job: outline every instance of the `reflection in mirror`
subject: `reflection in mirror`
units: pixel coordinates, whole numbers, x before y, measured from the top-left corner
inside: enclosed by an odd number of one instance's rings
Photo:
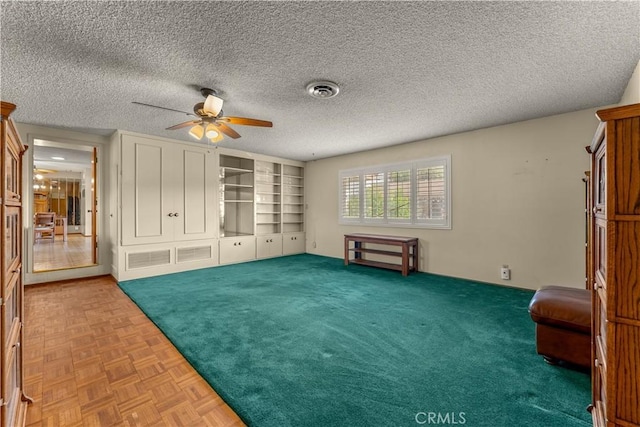
[[[95,264],[95,242],[92,207],[95,203],[95,189],[94,147],[63,144],[50,141],[34,140],[34,165],[32,177],[33,195],[33,268],[34,272],[90,266]],[[38,220],[46,213],[52,213],[54,225],[53,232]]]

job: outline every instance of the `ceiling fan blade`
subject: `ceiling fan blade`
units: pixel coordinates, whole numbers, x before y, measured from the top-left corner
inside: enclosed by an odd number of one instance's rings
[[[222,117],[217,120],[219,121],[232,124],[241,125],[255,126],[268,127],[273,127],[273,123],[269,121],[240,117]]]
[[[197,124],[201,122],[201,120],[193,120],[185,122],[166,128],[166,130],[174,130],[183,128],[189,126]]]
[[[234,130],[223,123],[216,123],[216,126],[219,128],[221,132],[230,137],[234,139],[240,138],[240,134],[239,134]]]
[[[149,107],[161,109],[176,112],[182,113],[191,116],[197,117],[195,114],[179,110],[163,107],[139,102],[135,101],[132,101],[133,104],[135,104]]]

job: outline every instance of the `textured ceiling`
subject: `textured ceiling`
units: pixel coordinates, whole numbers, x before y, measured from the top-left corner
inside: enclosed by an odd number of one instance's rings
[[[116,128],[189,141],[187,130],[165,131],[166,127],[189,119],[183,114],[131,104],[137,101],[190,112],[194,104],[204,100],[196,88],[211,87],[220,90],[225,114],[274,121],[274,129],[234,126],[243,138],[223,141],[223,146],[294,159],[309,160],[402,143],[618,102],[640,57],[640,2],[250,2],[138,1],[134,2],[54,1],[1,1],[1,62],[0,97],[17,105],[15,121],[108,134]],[[305,93],[307,83],[321,78],[339,83],[342,92],[333,99],[314,99]]]

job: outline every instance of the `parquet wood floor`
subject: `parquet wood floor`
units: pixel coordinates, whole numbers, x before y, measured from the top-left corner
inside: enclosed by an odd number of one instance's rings
[[[57,235],[55,240],[47,239],[41,239],[34,242],[33,249],[34,271],[44,271],[71,268],[84,267],[93,265],[91,247],[91,237],[84,236],[80,234],[68,234],[67,241],[63,241],[62,235]]]
[[[77,280],[29,286],[25,287],[25,328],[24,351],[25,393],[35,400],[27,410],[27,426],[243,426],[241,420],[197,373],[159,330],[120,289],[110,276]]]

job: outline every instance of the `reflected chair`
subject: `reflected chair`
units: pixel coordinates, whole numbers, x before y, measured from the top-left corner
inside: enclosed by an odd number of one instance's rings
[[[42,239],[49,238],[55,241],[55,213],[51,212],[44,213],[40,212],[35,215],[34,227],[35,235],[35,241]]]

